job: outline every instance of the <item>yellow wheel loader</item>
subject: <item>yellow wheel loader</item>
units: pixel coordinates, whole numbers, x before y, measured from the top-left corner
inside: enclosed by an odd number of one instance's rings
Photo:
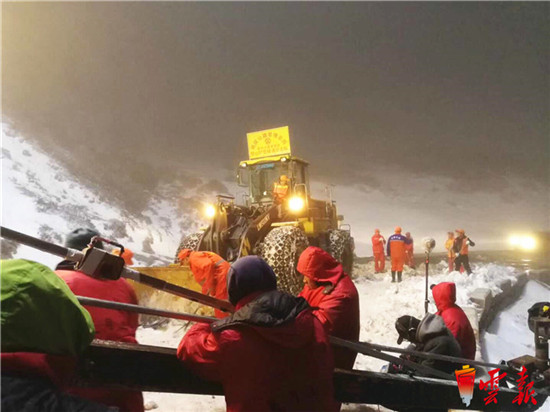
[[[309,245],[318,246],[331,253],[333,257],[342,263],[347,273],[352,273],[354,246],[350,225],[339,225],[343,217],[338,215],[335,202],[331,200],[319,200],[311,198],[308,174],[308,162],[290,154],[288,127],[248,133],[249,159],[240,162],[237,177],[239,186],[248,188],[248,192],[238,205],[234,197],[218,195],[216,204],[210,205],[206,211],[211,221],[206,230],[184,236],[176,254],[182,249],[203,250],[214,252],[231,262],[240,257],[252,254],[260,255],[272,266],[277,276],[280,289],[296,294],[302,289],[303,281],[296,271],[296,263],[302,251]]]

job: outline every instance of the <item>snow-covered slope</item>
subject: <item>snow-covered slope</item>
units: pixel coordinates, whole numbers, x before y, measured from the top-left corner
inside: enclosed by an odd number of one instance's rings
[[[46,153],[33,146],[8,125],[2,123],[2,225],[9,228],[56,243],[62,243],[65,234],[78,227],[95,228],[105,237],[118,241],[135,252],[135,265],[153,265],[165,263],[171,260],[183,233],[194,231],[203,223],[197,213],[190,209],[182,213],[169,187],[158,187],[139,215],[131,214],[119,208],[107,197],[70,174]],[[10,245],[3,241],[3,257],[17,257],[33,259],[51,266],[58,262],[60,258],[20,245],[13,254]],[[181,195],[192,198],[194,194],[190,191]],[[93,161],[88,165],[82,167],[93,167]]]

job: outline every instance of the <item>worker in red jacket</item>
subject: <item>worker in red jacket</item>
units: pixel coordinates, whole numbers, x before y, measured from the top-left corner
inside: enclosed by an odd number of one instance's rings
[[[257,256],[247,256],[238,260],[232,265],[228,277],[228,287],[229,301],[237,307],[235,314],[211,324],[196,324],[186,333],[177,350],[177,356],[190,369],[202,378],[222,383],[228,412],[245,411],[333,411],[337,407],[333,395],[332,373],[333,361],[326,333],[305,300],[276,290],[276,276],[267,263]]]
[[[178,253],[178,258],[181,264],[188,263],[195,280],[202,286],[202,293],[216,298],[222,300],[228,300],[227,283],[227,274],[230,268],[230,264],[221,257],[213,252],[201,251],[192,251],[189,249],[183,249]],[[215,308],[215,316],[220,319],[230,315],[227,313]]]
[[[410,242],[407,238],[401,234],[402,229],[399,225],[395,229],[395,233],[389,237],[387,245],[387,254],[391,259],[391,264],[392,282],[396,282],[396,273],[397,275],[397,282],[402,282],[402,274],[403,268],[405,261],[405,246]]]
[[[379,229],[375,229],[375,232],[371,239],[374,259],[375,269],[375,273],[379,273],[384,271],[385,267],[385,259],[384,246],[386,242],[385,238],[381,235]]]
[[[342,265],[327,252],[317,247],[310,246],[304,250],[299,259],[297,267],[297,271],[304,276],[305,284],[303,289],[299,296],[305,298],[312,307],[317,308],[314,313],[325,327],[328,334],[344,339],[357,341],[359,337],[360,322],[359,309],[359,298],[357,290],[353,282],[343,269]],[[357,354],[344,348],[334,348],[334,359],[335,367],[345,369],[352,369]]]
[[[56,266],[56,274],[64,280],[75,295],[131,304],[139,304],[133,287],[122,277],[117,280],[106,280],[93,278],[81,272],[74,270],[74,262],[64,261]],[[138,325],[138,314],[124,311],[92,307],[84,305],[92,317],[96,330],[96,339],[133,343],[138,343],[135,336]],[[117,407],[123,412],[140,412],[144,410],[142,392],[123,390],[117,390],[101,388],[86,388],[72,387],[68,392],[83,398],[107,405]],[[65,246],[74,249],[81,250],[85,248],[93,237],[99,235],[95,230],[80,228],[67,235]],[[95,247],[103,247],[100,241]]]
[[[456,299],[456,285],[452,282],[444,282],[436,285],[432,285],[432,292],[436,306],[438,310],[436,314],[442,317],[446,325],[460,345],[463,357],[469,359],[474,359],[476,351],[476,342],[474,332],[470,323],[464,311],[455,303]]]
[[[411,268],[411,269],[415,269],[414,254],[414,241],[412,237],[411,236],[410,232],[406,232],[405,236],[407,240],[405,244],[405,264]]]

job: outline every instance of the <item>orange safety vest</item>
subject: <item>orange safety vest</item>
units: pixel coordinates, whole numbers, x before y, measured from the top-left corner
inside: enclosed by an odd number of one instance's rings
[[[283,199],[287,196],[288,192],[288,185],[284,185],[276,182],[274,184],[273,195],[275,199]]]

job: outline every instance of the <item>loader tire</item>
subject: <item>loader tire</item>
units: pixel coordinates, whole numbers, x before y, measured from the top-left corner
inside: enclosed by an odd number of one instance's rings
[[[352,275],[354,250],[354,241],[349,231],[336,229],[329,231],[329,252],[335,259],[341,263],[345,271],[348,275]]]
[[[303,288],[303,277],[297,272],[296,267],[299,257],[308,245],[308,239],[304,232],[299,228],[291,226],[282,226],[274,229],[267,234],[259,250],[261,256],[273,269],[277,277],[277,281],[278,289],[295,295],[299,294]]]
[[[174,263],[179,263],[178,256],[179,252],[183,249],[188,249],[195,250],[199,243],[203,235],[203,232],[196,232],[191,234],[190,234],[183,237],[177,250],[175,256]]]

